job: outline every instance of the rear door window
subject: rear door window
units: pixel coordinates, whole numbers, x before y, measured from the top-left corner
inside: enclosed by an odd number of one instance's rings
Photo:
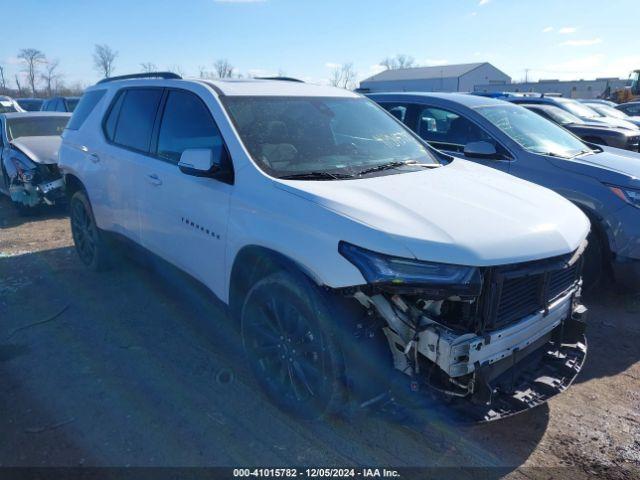
[[[142,88],[127,90],[122,98],[122,103],[119,109],[118,115],[114,125],[113,142],[119,145],[145,153],[149,152],[150,144],[155,120],[159,104],[163,93],[162,89],[149,89]],[[107,122],[107,131],[109,131],[109,122],[110,118]]]
[[[160,157],[173,163],[177,163],[183,151],[187,149],[205,148],[214,149],[219,148],[223,143],[221,135],[208,109],[201,99],[193,93],[181,90],[171,90],[168,95],[158,135],[157,154]]]

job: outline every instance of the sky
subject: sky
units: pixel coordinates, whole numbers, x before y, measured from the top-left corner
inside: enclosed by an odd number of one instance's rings
[[[212,70],[215,59],[227,59],[240,74],[254,76],[284,74],[317,83],[326,83],[336,65],[352,62],[360,80],[380,72],[382,59],[399,54],[411,55],[420,66],[489,61],[517,81],[543,78],[586,79],[607,76],[627,77],[631,70],[640,68],[640,42],[638,32],[637,0],[537,0],[138,0],[0,0],[0,8],[4,19],[0,44],[0,62],[10,80],[23,69],[16,56],[21,48],[38,48],[50,59],[58,59],[65,84],[91,85],[100,78],[93,65],[92,55],[95,44],[106,44],[118,52],[114,75],[141,72],[141,63],[151,62],[161,69],[177,68],[187,76],[197,76],[201,69]]]

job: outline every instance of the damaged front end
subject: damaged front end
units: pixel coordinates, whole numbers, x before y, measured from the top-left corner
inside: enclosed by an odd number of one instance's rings
[[[347,292],[366,309],[368,318],[383,331],[392,354],[394,368],[403,373],[410,390],[416,393],[426,388],[450,400],[450,406],[466,418],[478,421],[489,421],[503,418],[540,405],[569,386],[582,368],[586,355],[585,324],[586,308],[580,304],[582,256],[587,241],[571,255],[512,265],[479,268],[430,263],[382,255],[342,242],[339,252],[359,269],[368,283]]]
[[[64,190],[64,182],[57,165],[49,163],[35,163],[25,156],[16,151],[16,155],[11,156],[5,163],[5,170],[7,175],[9,194],[13,202],[19,206],[25,208],[34,207],[41,204],[53,205],[65,199]]]

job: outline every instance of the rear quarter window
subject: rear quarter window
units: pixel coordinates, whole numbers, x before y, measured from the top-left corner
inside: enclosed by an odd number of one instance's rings
[[[84,94],[81,98],[67,126],[68,129],[75,130],[79,129],[105,94],[106,90],[94,90]]]

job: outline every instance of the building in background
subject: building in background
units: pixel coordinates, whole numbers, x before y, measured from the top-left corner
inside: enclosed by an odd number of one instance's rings
[[[502,92],[521,92],[552,93],[559,94],[566,98],[589,99],[602,97],[606,90],[614,91],[623,87],[629,82],[626,80],[613,77],[609,78],[598,78],[594,80],[583,80],[561,81],[557,79],[542,79],[536,82],[510,83],[498,88],[492,83],[475,85],[473,91],[485,93],[501,91]]]
[[[487,62],[476,63],[386,70],[360,82],[360,90],[370,92],[407,91],[452,92],[474,92],[477,85],[490,85],[495,91],[504,91],[506,85],[510,84],[512,78]]]

